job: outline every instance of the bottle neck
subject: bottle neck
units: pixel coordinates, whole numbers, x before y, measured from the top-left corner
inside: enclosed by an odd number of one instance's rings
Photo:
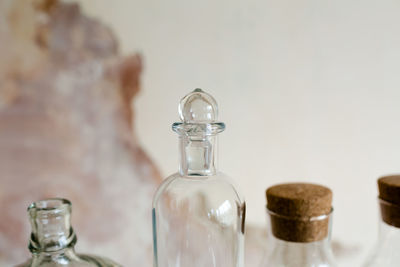
[[[179,171],[182,176],[211,176],[216,174],[215,162],[216,146],[216,135],[196,136],[180,135],[180,164]]]
[[[73,248],[76,242],[76,236],[71,226],[71,205],[69,201],[62,199],[48,199],[33,203],[28,209],[32,231],[29,245],[30,251],[34,254],[41,254],[39,253],[50,254],[64,253],[70,248],[73,253]]]

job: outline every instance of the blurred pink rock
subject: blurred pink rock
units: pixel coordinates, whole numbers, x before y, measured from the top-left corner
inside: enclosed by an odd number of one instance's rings
[[[139,55],[120,57],[116,40],[110,29],[94,19],[82,15],[78,5],[56,1],[0,0],[0,218],[0,266],[8,266],[22,262],[30,256],[27,246],[30,231],[26,209],[31,202],[48,197],[62,197],[70,199],[73,204],[73,221],[78,237],[78,251],[108,256],[126,266],[150,266],[152,257],[151,220],[151,206],[152,196],[160,179],[158,171],[139,145],[133,131],[131,101],[139,91],[139,77],[142,65]]]

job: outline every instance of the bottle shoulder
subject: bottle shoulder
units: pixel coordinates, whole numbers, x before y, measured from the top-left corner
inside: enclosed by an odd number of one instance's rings
[[[83,260],[89,263],[94,264],[96,265],[94,266],[109,267],[120,267],[122,266],[118,264],[111,260],[107,258],[93,255],[81,254],[78,256]]]

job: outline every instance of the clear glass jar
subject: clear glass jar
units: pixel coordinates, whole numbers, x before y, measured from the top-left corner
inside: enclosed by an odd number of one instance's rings
[[[153,203],[154,267],[242,267],[244,258],[244,243],[245,203],[229,178],[217,170],[215,166],[216,144],[216,135],[224,130],[225,126],[222,122],[216,122],[217,114],[217,105],[214,99],[200,89],[197,89],[180,100],[179,111],[182,122],[173,124],[173,130],[179,134],[180,152],[180,161],[179,172],[172,175],[165,180],[156,192]]]
[[[362,267],[396,267],[400,266],[400,205],[398,204],[400,201],[400,175],[395,176],[389,176],[383,177],[378,180],[379,190],[380,194],[379,201],[381,216],[379,227],[378,241],[370,255]]]
[[[269,231],[268,238],[270,248],[265,254],[260,267],[337,267],[331,248],[330,236],[332,225],[332,218],[333,208],[326,214],[316,215],[302,214],[304,210],[310,209],[303,206],[310,202],[310,208],[317,202],[314,194],[310,194],[311,201],[301,198],[293,199],[292,203],[297,202],[293,205],[287,201],[281,205],[283,212],[279,209],[273,211],[267,208],[267,221]],[[292,185],[298,185],[296,184],[284,184],[281,186]],[[293,210],[285,214],[285,211]],[[297,216],[292,216],[295,212]],[[302,202],[302,205],[297,205]],[[297,207],[293,208],[296,204]],[[292,213],[292,215],[287,214]]]
[[[107,267],[121,267],[107,258],[89,255],[80,255],[76,254],[74,249],[77,239],[70,222],[71,212],[71,204],[68,200],[55,198],[40,201],[33,203],[29,206],[28,210],[32,231],[28,249],[32,252],[32,258],[25,263],[17,266],[18,267]]]

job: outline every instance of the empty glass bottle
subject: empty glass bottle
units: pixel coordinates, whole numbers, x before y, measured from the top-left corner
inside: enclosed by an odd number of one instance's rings
[[[211,96],[200,89],[196,89],[182,99],[179,105],[179,112],[182,122],[172,124],[173,130],[179,134],[180,148],[180,163],[179,172],[172,175],[165,180],[156,192],[153,203],[154,267],[243,267],[243,250],[245,215],[245,202],[233,185],[229,178],[218,171],[215,166],[216,142],[216,135],[224,130],[225,125],[217,120],[217,104]]]
[[[74,249],[77,239],[70,222],[71,210],[71,204],[68,200],[55,198],[39,201],[31,204],[28,209],[32,231],[28,249],[32,252],[32,258],[25,263],[18,266],[19,267],[108,267],[119,267],[121,266],[105,258],[87,255],[79,255],[75,253]]]
[[[267,190],[267,209],[269,216],[269,229],[271,229],[269,236],[270,242],[270,250],[266,254],[260,266],[261,267],[336,267],[330,243],[330,235],[332,212],[331,202],[332,198],[332,193],[330,189],[319,185],[296,183],[294,184],[282,184],[271,187]]]
[[[396,267],[400,266],[400,175],[394,175],[382,177],[378,180],[379,194],[379,201],[381,214],[381,218],[379,226],[379,236],[378,241],[374,249],[362,267]]]

